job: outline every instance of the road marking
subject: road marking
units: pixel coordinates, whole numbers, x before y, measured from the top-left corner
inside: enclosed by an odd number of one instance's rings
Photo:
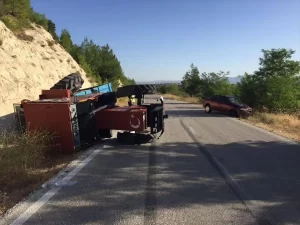
[[[148,165],[148,169],[146,185],[146,190],[144,208],[144,225],[156,224],[157,208],[157,203],[156,182],[156,176],[157,170],[156,172],[157,159],[157,155],[156,150],[157,144],[155,140],[151,145],[149,151]]]
[[[47,192],[39,199],[34,203],[24,212],[16,219],[10,224],[12,225],[21,225],[23,224],[31,217],[44,205],[63,187],[55,187],[53,188],[52,188]],[[68,183],[72,178],[92,160],[95,156],[101,152],[103,146],[97,145],[94,150],[91,149],[92,152],[73,169],[73,170],[60,180],[60,182],[64,183]]]
[[[256,220],[258,225],[272,225],[271,221],[268,215],[267,215],[263,213],[258,213],[253,210],[252,210],[254,208],[251,199],[241,187],[237,183],[224,166],[220,161],[216,158],[205,148],[203,144],[200,143],[192,132],[193,128],[189,127],[184,124],[183,120],[180,120],[181,125],[190,137],[198,147],[199,149],[210,163],[220,174],[231,189],[235,194],[239,200],[243,203],[247,210]]]

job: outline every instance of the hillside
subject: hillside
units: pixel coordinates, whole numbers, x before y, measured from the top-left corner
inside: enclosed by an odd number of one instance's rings
[[[50,33],[40,26],[32,24],[28,30],[17,36],[11,31],[0,21],[0,56],[1,60],[0,65],[0,126],[12,123],[13,103],[18,103],[23,99],[37,99],[42,89],[48,89],[63,77],[71,73],[79,71],[85,81],[83,87],[88,87],[92,85],[88,80],[85,73],[67,51],[53,39]]]

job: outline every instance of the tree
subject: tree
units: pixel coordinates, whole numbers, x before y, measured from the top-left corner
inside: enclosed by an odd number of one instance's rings
[[[205,73],[200,74],[198,68],[193,65],[195,64],[191,64],[190,70],[185,74],[181,83],[182,85],[182,89],[191,96],[206,97],[207,97],[218,94],[223,95],[228,95],[233,93],[233,86],[229,81],[227,75],[228,77],[229,72],[225,73],[226,72],[221,71],[218,73],[210,72],[212,73]]]
[[[46,21],[49,23],[47,23],[48,27],[48,31],[52,36],[54,40],[59,41],[59,39],[56,33],[56,27],[55,23],[51,20]]]
[[[18,31],[22,28],[25,28],[29,26],[29,20],[31,12],[30,0],[22,0],[24,1],[16,0],[1,0],[0,3],[0,14],[1,18],[0,19],[5,23],[7,27],[13,31]]]
[[[31,7],[30,0],[2,0],[3,10],[6,16],[6,14],[8,14],[15,17],[19,18],[28,19],[30,16],[31,11]]]
[[[48,20],[45,15],[37,12],[33,11],[33,8],[30,16],[30,20],[43,27],[47,30],[48,30]]]
[[[300,93],[299,77],[300,69],[300,62],[291,59],[295,52],[294,50],[280,49],[262,50],[263,55],[260,59],[260,66],[258,70],[254,72],[254,74],[245,76],[238,85],[241,98],[250,105],[259,109],[267,108],[269,112],[290,112],[299,110],[300,105],[299,101]]]
[[[5,11],[4,0],[0,0],[0,17],[4,15],[5,15]]]
[[[85,61],[89,66],[94,76],[99,76],[103,82],[111,82],[114,90],[118,85],[120,81],[123,85],[135,84],[135,81],[130,79],[126,77],[122,68],[120,62],[109,45],[100,46],[96,44],[91,40],[90,41],[86,36],[84,40],[80,46],[74,45],[72,49],[71,54],[77,62],[79,56],[84,56]]]
[[[98,84],[102,84],[102,81],[100,76],[96,74],[94,74],[90,66],[86,61],[85,57],[83,55],[79,55],[78,57],[79,61],[79,64],[81,67],[85,72],[87,76],[88,77],[93,78],[96,83]]]
[[[197,96],[201,95],[201,90],[200,85],[201,81],[199,75],[199,71],[197,67],[192,64],[191,63],[190,70],[186,72],[181,83],[182,83],[183,90],[191,96]]]
[[[80,46],[76,47],[75,48],[73,55],[78,54],[82,55],[84,56],[86,61],[90,66],[94,74],[98,74],[99,76],[99,69],[102,63],[101,51],[101,47],[93,42],[92,40],[89,40],[86,36]],[[77,54],[76,52],[77,50]]]
[[[202,96],[204,97],[208,97],[214,95],[228,95],[232,94],[233,90],[232,86],[229,81],[227,76],[229,75],[229,72],[226,73],[222,71],[218,72],[220,73],[213,73],[215,72],[207,73],[202,73],[200,77],[200,87],[202,91]]]
[[[59,41],[62,46],[64,47],[67,52],[71,53],[73,44],[72,42],[70,32],[65,29],[63,29],[61,33]]]
[[[254,76],[252,76],[247,73],[245,73],[245,74],[241,79],[241,81],[237,83],[236,88],[237,86],[237,91],[241,100],[242,101],[248,104],[249,106],[254,107],[257,105],[257,101],[259,100],[259,96],[257,92],[257,84],[254,78]]]

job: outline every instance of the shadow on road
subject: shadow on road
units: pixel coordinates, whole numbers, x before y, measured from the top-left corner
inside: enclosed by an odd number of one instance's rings
[[[144,206],[146,209],[145,218],[150,215],[149,220],[155,221],[158,210],[170,210],[191,207],[197,204],[202,206],[206,213],[210,213],[218,217],[226,217],[223,211],[216,210],[216,206],[222,206],[230,209],[237,201],[236,197],[215,169],[209,164],[198,163],[205,157],[194,143],[175,143],[158,143],[157,147],[149,150],[149,146],[142,146],[133,150],[132,146],[117,145],[112,148],[105,149],[94,160],[98,166],[88,165],[79,175],[74,178],[77,183],[73,186],[65,187],[51,202],[50,206],[39,215],[40,221],[31,221],[32,224],[42,224],[46,221],[50,221],[54,224],[60,224],[63,217],[66,225],[72,223],[67,221],[76,221],[76,224],[90,223],[113,224],[119,219],[134,215],[144,216]],[[220,160],[225,165],[241,187],[245,188],[251,199],[260,203],[259,208],[261,212],[265,212],[281,224],[299,224],[300,218],[300,181],[299,168],[300,150],[298,146],[286,144],[279,142],[247,142],[245,143],[232,143],[225,145],[217,145],[209,144],[204,146],[209,152]],[[248,213],[235,207],[233,215],[240,219]],[[229,158],[233,153],[240,157],[240,162],[234,162]],[[69,217],[76,215],[76,219]],[[256,163],[247,165],[247,162]],[[228,191],[233,194],[228,195]],[[248,225],[253,224],[244,222]]]
[[[184,106],[189,105],[196,105],[201,107],[202,109],[202,104],[198,103],[193,103],[179,102],[174,100],[174,102],[166,102],[165,105],[186,105]],[[170,98],[169,100],[171,100]]]
[[[168,108],[165,109],[167,114],[171,117],[230,117],[228,116],[218,112],[205,113],[204,109],[198,109],[194,107],[189,107],[191,108],[186,107],[182,107],[182,111],[180,107],[176,108],[172,107],[172,109],[168,109]]]

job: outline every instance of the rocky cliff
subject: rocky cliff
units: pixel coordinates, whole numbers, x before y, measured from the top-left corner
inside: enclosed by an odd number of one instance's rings
[[[92,85],[87,78],[85,73],[71,56],[68,52],[66,52],[60,44],[56,43],[50,34],[43,28],[37,25],[32,24],[30,29],[17,36],[6,27],[5,24],[0,21],[0,126],[6,126],[12,122],[13,103],[19,103],[23,99],[37,99],[42,89],[48,89],[51,87],[62,78],[73,72],[79,72],[82,76],[85,82],[84,83],[83,88],[88,87]]]

